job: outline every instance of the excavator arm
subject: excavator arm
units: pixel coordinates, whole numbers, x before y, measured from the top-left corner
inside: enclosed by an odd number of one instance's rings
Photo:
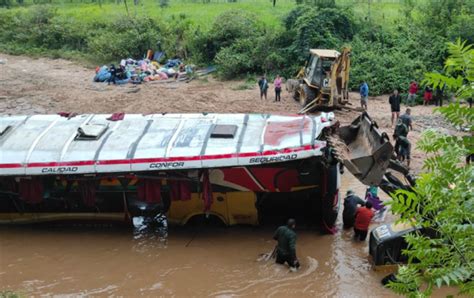
[[[374,185],[379,186],[382,190],[388,194],[398,189],[409,189],[414,186],[415,180],[409,173],[408,169],[397,161],[393,151],[394,149],[387,134],[379,130],[376,121],[375,123],[365,111],[348,126],[341,126],[337,123],[323,132],[323,136],[327,141],[333,157],[339,161],[359,180],[366,185]],[[395,176],[389,169],[399,173]],[[400,179],[407,180],[404,182]]]
[[[379,130],[376,124],[365,111],[348,126],[340,126],[336,124],[328,128],[325,134],[332,156],[340,162],[357,178],[366,185],[376,185],[389,195],[395,191],[401,189],[411,191],[415,184],[415,180],[407,168],[398,162],[393,151],[394,149],[387,135]],[[406,260],[401,251],[407,246],[403,236],[420,229],[411,225],[383,224],[371,230],[369,241],[369,253],[371,261],[375,268],[387,270],[396,267],[401,262],[405,262]],[[424,234],[431,229],[422,229]]]

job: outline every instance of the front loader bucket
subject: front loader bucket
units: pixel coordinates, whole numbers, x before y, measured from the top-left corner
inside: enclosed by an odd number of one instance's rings
[[[393,151],[393,147],[386,134],[380,132],[375,122],[371,120],[367,113],[363,113],[360,117],[353,121],[351,125],[342,127],[337,130],[336,135],[328,138],[328,143],[333,149],[337,159],[343,162],[344,166],[357,178],[365,185],[379,185],[389,165]]]

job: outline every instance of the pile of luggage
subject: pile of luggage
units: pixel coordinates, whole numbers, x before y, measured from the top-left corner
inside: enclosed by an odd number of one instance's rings
[[[127,59],[122,59],[117,67],[113,64],[107,66],[97,67],[95,76],[94,77],[94,82],[107,82],[117,84],[126,84],[128,83],[139,84],[143,82],[168,80],[171,79],[183,81],[184,80],[190,80],[192,77],[194,72],[193,70],[194,66],[190,65],[186,65],[179,59],[169,59],[166,63],[161,65],[157,61],[148,59],[136,60],[129,58]]]

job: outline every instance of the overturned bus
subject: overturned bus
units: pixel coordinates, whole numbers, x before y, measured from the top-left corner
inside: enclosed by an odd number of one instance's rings
[[[0,116],[0,223],[25,223],[62,220],[109,220],[129,221],[132,217],[166,213],[171,223],[184,224],[196,216],[213,216],[227,225],[242,224],[254,225],[290,217],[311,224],[322,226],[325,231],[333,231],[339,207],[340,164],[326,138],[339,129],[333,113],[322,113],[316,116],[301,115],[235,114],[168,114],[58,115]],[[369,174],[369,170],[382,172],[386,169],[392,148],[366,115],[361,115],[344,133],[348,140],[346,150],[350,152],[351,143],[358,143],[362,137],[368,145],[345,159],[351,171],[367,184],[378,184]]]

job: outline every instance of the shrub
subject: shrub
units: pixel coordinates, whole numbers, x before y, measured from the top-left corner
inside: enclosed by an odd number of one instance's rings
[[[204,61],[209,62],[215,58],[220,49],[232,46],[237,41],[246,38],[255,37],[263,33],[263,25],[259,22],[256,15],[240,10],[230,10],[219,15],[215,20],[209,32],[198,35],[194,43],[194,48],[199,53]]]
[[[190,58],[190,53],[193,53],[190,50],[190,44],[194,37],[195,32],[192,21],[184,14],[177,15],[172,15],[170,20],[165,24],[159,26],[163,31],[160,38],[163,38],[164,50],[172,56],[177,56],[186,59]]]
[[[160,39],[160,29],[157,23],[153,20],[149,18],[132,18],[124,16],[116,19],[113,23],[109,24],[104,28],[88,38],[88,45],[90,53],[99,60],[106,61],[111,61],[126,57],[139,58],[143,56],[147,50],[155,46],[156,42]]]
[[[159,6],[162,8],[168,7],[169,5],[169,0],[159,0]]]
[[[238,40],[230,46],[224,48],[219,51],[215,58],[215,61],[219,67],[219,72],[222,77],[228,79],[232,78],[237,75],[252,72],[256,70],[257,66],[252,58],[252,54],[254,45],[251,39],[245,38],[247,39],[240,39]]]
[[[234,78],[244,74],[255,73],[261,74],[266,73],[272,74],[281,72],[287,65],[286,61],[281,51],[278,49],[276,41],[278,35],[272,32],[268,32],[259,36],[239,39],[230,46],[221,49],[216,56],[215,61],[219,69],[220,75],[224,78]]]
[[[395,48],[388,48],[384,46],[379,42],[368,42],[356,37],[352,43],[351,74],[350,85],[351,89],[357,90],[361,82],[365,80],[368,84],[370,89],[370,94],[375,95],[392,92],[395,88],[401,91],[406,90],[411,80],[415,79],[416,69],[419,65],[413,62],[411,58],[407,53]]]
[[[284,20],[285,27],[290,32],[292,37],[289,45],[285,50],[288,59],[295,62],[299,65],[303,65],[311,48],[332,48],[339,49],[347,40],[351,40],[354,34],[354,21],[352,15],[348,10],[344,10],[331,8],[325,8],[317,10],[308,6],[301,6],[292,11]]]

